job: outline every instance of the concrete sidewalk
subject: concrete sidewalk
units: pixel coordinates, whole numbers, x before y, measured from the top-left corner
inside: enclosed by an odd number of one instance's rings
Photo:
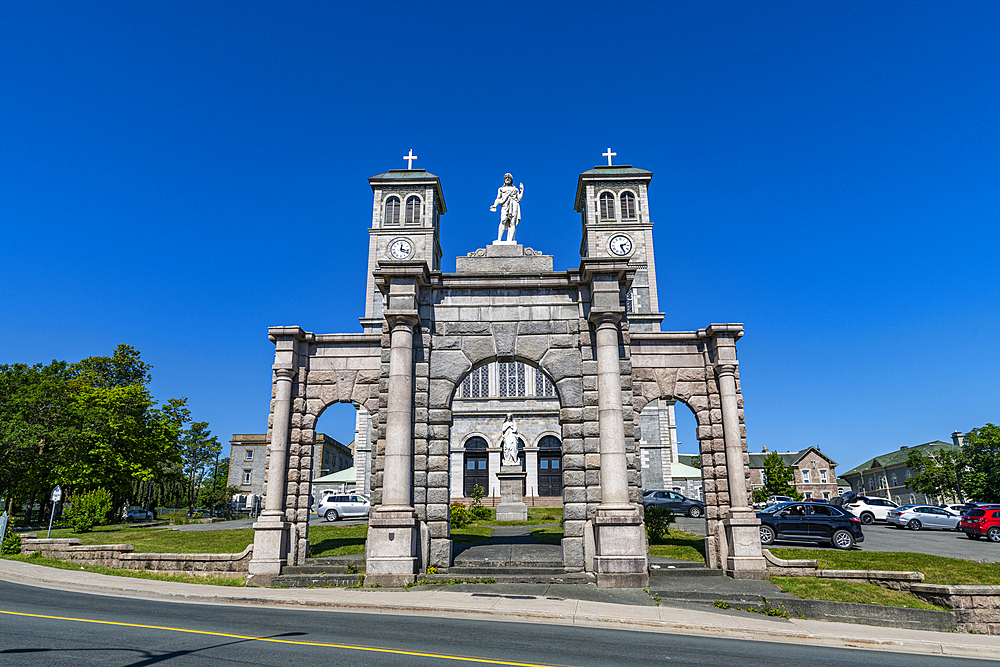
[[[545,596],[503,595],[484,585],[479,592],[421,588],[408,591],[373,589],[277,589],[243,588],[164,582],[71,571],[0,559],[0,579],[13,583],[94,594],[206,604],[249,605],[283,608],[311,608],[321,611],[410,615],[609,628],[837,647],[858,648],[920,654],[934,654],[1000,660],[1000,637],[886,628],[809,620],[773,618],[749,613],[670,606],[643,606]]]

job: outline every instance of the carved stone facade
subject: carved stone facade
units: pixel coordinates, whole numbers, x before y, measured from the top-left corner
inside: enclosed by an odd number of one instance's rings
[[[522,411],[503,405],[520,423],[548,413],[548,429],[558,440],[564,515],[563,562],[567,571],[593,571],[600,587],[643,587],[647,581],[648,555],[642,513],[638,422],[641,410],[651,401],[685,403],[697,416],[709,527],[708,564],[746,578],[766,575],[755,519],[746,502],[746,444],[735,347],[742,325],[717,324],[696,332],[660,332],[647,193],[651,172],[628,167],[596,168],[581,174],[576,200],[584,228],[580,267],[556,272],[552,257],[511,244],[493,245],[458,258],[455,274],[440,272],[439,216],[445,211],[438,177],[419,170],[394,170],[371,178],[374,198],[368,305],[362,323],[366,333],[319,335],[294,327],[271,327],[269,337],[276,345],[266,504],[258,524],[251,573],[263,583],[286,563],[302,564],[308,551],[308,497],[316,419],[332,402],[351,402],[371,415],[370,480],[372,506],[367,545],[367,577],[388,586],[410,581],[427,567],[448,568],[453,561],[448,512],[457,492],[453,451],[472,414],[455,395],[467,377],[485,365],[521,363],[552,384],[555,394]],[[412,227],[384,225],[389,196],[406,203],[409,191],[419,192],[423,215]],[[598,197],[607,192],[624,211],[610,217],[608,200],[600,214]],[[498,410],[495,432],[504,419]]]

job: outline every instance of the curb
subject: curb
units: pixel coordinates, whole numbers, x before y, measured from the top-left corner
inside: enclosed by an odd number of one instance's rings
[[[516,605],[505,608],[500,606],[506,596],[498,595],[487,602],[464,593],[435,591],[432,599],[412,593],[361,589],[236,589],[240,593],[212,586],[125,578],[55,569],[13,561],[0,560],[0,579],[11,583],[85,593],[189,603],[291,608],[360,613],[433,616],[481,620],[540,623],[650,632],[669,632],[699,636],[865,649],[907,653],[1000,659],[1000,639],[988,636],[886,628],[881,633],[872,627],[831,622],[794,619],[753,618],[756,614],[724,614],[669,607],[635,607],[627,605],[566,600],[557,605],[548,600],[509,600]],[[678,618],[651,618],[653,613]]]

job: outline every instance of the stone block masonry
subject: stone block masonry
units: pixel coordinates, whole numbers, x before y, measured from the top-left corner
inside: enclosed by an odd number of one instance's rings
[[[254,545],[250,545],[239,554],[181,554],[159,553],[135,553],[132,544],[81,545],[81,540],[76,538],[56,539],[39,539],[23,538],[21,553],[27,555],[38,553],[45,557],[88,565],[165,574],[185,574],[199,576],[246,577]]]

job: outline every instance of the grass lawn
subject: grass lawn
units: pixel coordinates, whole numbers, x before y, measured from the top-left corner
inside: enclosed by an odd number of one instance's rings
[[[704,538],[678,529],[671,528],[667,536],[655,543],[650,544],[650,554],[656,556],[698,562],[705,562],[704,551]]]
[[[78,533],[70,528],[52,530],[52,538],[79,538],[84,545],[114,544],[130,544],[134,546],[137,553],[240,553],[253,541],[253,529],[237,529],[210,531],[175,531],[164,528],[143,528],[139,529],[119,525],[97,527],[92,532]],[[39,537],[44,537],[44,532],[38,532]]]
[[[559,545],[561,545],[561,540],[563,537],[563,529],[558,527],[546,527],[542,528],[536,528],[532,529],[531,534],[533,538],[536,542]]]
[[[920,571],[926,576],[923,583],[949,585],[1000,585],[1000,565],[993,563],[980,563],[967,560],[907,552],[881,552],[791,549],[770,549],[775,556],[787,559],[817,559],[819,569],[901,571]]]
[[[454,544],[469,544],[486,542],[494,527],[484,522],[477,522],[461,528],[451,528],[451,538]]]
[[[945,610],[946,608],[928,603],[907,592],[884,589],[876,584],[819,579],[815,577],[792,577],[772,576],[771,581],[781,589],[800,598],[870,604],[921,609]]]
[[[313,557],[322,557],[360,553],[364,553],[368,524],[350,526],[310,526],[309,531],[310,548],[308,556]]]
[[[60,569],[88,572],[121,577],[149,579],[161,581],[242,587],[244,580],[243,576],[229,578],[225,577],[185,575],[172,575],[125,569],[118,569],[101,566],[81,565],[72,562],[42,557],[36,553],[30,556],[14,555],[4,555],[4,559],[13,560]]]

